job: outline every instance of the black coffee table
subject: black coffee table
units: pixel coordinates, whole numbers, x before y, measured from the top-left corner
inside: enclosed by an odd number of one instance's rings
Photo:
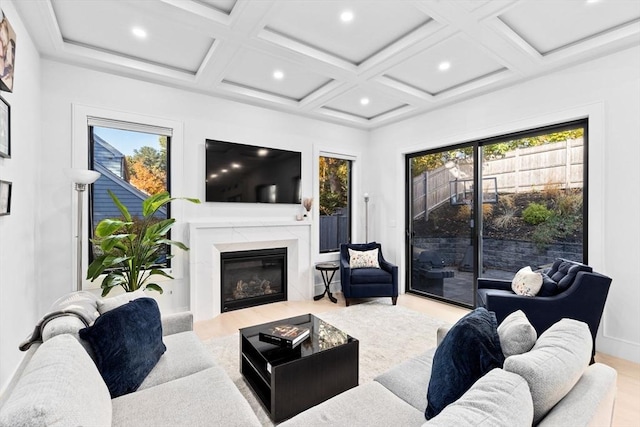
[[[358,367],[359,341],[311,314],[299,316],[240,329],[240,371],[274,422],[279,422],[289,418],[340,393],[358,385]],[[280,324],[291,324],[309,327],[311,331],[310,337],[293,349],[288,349],[259,341],[259,331]]]

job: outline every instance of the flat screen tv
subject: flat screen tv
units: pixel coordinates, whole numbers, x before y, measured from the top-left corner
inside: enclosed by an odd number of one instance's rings
[[[301,202],[301,153],[299,152],[206,139],[206,202],[278,203],[287,204],[297,204]]]

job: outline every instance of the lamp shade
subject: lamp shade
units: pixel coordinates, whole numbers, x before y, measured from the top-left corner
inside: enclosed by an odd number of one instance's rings
[[[90,184],[96,181],[100,177],[100,173],[96,171],[92,170],[82,169],[70,169],[66,171],[68,176],[75,184]]]

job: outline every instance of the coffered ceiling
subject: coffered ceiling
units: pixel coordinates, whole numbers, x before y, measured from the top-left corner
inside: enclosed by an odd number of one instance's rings
[[[472,97],[640,43],[640,0],[360,0],[352,1],[324,0],[16,0],[15,5],[43,57],[144,80],[361,128],[373,128]]]

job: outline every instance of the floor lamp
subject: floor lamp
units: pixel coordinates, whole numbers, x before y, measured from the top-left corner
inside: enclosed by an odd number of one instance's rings
[[[75,185],[75,189],[78,195],[77,200],[77,234],[76,238],[77,242],[76,267],[76,290],[78,291],[82,290],[82,236],[83,202],[83,194],[86,189],[87,185],[94,183],[100,176],[99,172],[93,170],[79,169],[71,169],[67,172],[69,177]]]
[[[368,243],[368,209],[369,195],[368,193],[364,193],[365,209],[365,243]]]

